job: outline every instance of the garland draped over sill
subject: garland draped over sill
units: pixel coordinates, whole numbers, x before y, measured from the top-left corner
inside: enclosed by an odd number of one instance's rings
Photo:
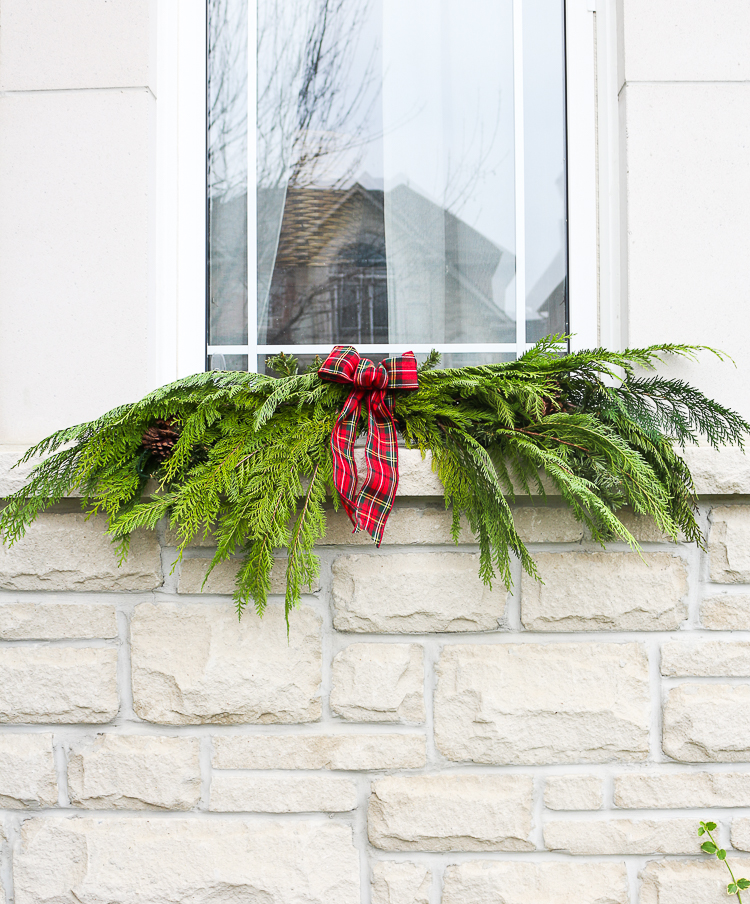
[[[507,498],[514,501],[514,486],[544,496],[543,474],[556,486],[577,517],[599,544],[618,537],[637,549],[637,542],[613,513],[624,504],[653,519],[663,532],[675,539],[680,532],[702,547],[704,541],[695,519],[696,501],[690,470],[675,450],[703,436],[713,446],[742,443],[750,424],[681,380],[639,375],[665,355],[693,356],[704,347],[664,344],[617,353],[601,349],[563,354],[566,337],[549,337],[511,363],[438,370],[435,352],[420,369],[418,390],[393,395],[394,420],[406,446],[432,452],[433,467],[445,487],[445,506],[453,511],[453,540],[457,540],[462,512],[480,543],[480,576],[488,585],[497,576],[510,587],[512,552],[530,575],[538,577],[533,560],[516,531]],[[244,557],[237,579],[235,603],[240,616],[251,598],[260,615],[266,606],[274,549],[287,548],[286,613],[298,604],[303,588],[311,586],[319,571],[313,545],[325,534],[325,496],[340,505],[332,477],[331,431],[350,390],[345,386],[320,380],[317,369],[297,376],[295,360],[279,356],[270,362],[284,378],[236,372],[207,372],[177,381],[89,423],[59,431],[29,450],[21,461],[55,452],[35,467],[27,486],[10,497],[0,519],[4,542],[15,543],[38,513],[78,489],[86,513],[105,512],[122,561],[127,554],[129,533],[138,528],[153,528],[165,516],[180,536],[181,550],[212,530],[218,545],[210,568],[241,549]],[[142,498],[148,478],[159,481],[159,493]]]

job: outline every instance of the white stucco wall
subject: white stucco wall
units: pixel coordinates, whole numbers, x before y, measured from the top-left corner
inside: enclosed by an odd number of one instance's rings
[[[727,351],[737,362],[737,369],[702,355],[700,365],[682,364],[669,368],[750,418],[748,334],[750,330],[750,256],[747,252],[750,227],[750,7],[746,0],[658,0],[620,0],[620,102],[622,110],[625,179],[627,295],[625,301],[630,345],[643,345],[665,341],[708,345]]]
[[[57,428],[94,417],[102,411],[140,396],[148,389],[148,334],[153,276],[153,202],[155,86],[153,82],[154,6],[149,0],[3,0],[0,6],[0,387],[0,443],[31,443]]]

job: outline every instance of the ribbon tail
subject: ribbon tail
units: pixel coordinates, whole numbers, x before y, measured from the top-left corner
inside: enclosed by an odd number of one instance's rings
[[[367,471],[365,482],[356,499],[357,526],[367,532],[380,546],[388,517],[392,509],[398,484],[398,447],[395,423],[383,390],[371,394],[368,398],[368,434],[365,452]]]
[[[356,531],[359,527],[357,515],[357,487],[358,477],[353,455],[353,449],[356,438],[362,393],[354,390],[349,396],[335,423],[331,436],[331,446],[333,465],[333,478],[343,506]]]

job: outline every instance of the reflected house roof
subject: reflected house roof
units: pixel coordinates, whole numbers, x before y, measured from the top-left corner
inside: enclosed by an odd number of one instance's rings
[[[490,316],[498,329],[513,329],[513,323],[495,301],[499,290],[503,293],[514,274],[514,259],[512,253],[494,243],[462,220],[407,185],[400,184],[390,192],[388,198],[389,241],[400,247],[409,259],[442,274],[453,284],[450,306],[456,308],[470,306],[475,309],[472,318]],[[382,249],[368,265],[385,265],[386,215],[383,190],[364,188],[359,182],[346,189],[320,188],[291,188],[287,191],[274,268],[284,270],[312,267],[329,267],[352,261],[345,249],[359,246]],[[499,286],[496,276],[501,260],[503,277]]]
[[[567,284],[566,271],[566,261],[564,252],[560,251],[552,260],[534,286],[528,291],[526,312],[527,326],[527,341],[535,342],[547,335],[567,332],[566,315]]]
[[[362,215],[370,212],[375,215],[370,225],[375,228],[377,237],[384,242],[383,217],[383,191],[369,191],[357,183],[348,189],[292,188],[287,190],[276,261],[276,267],[286,268],[314,266],[330,266],[339,262],[339,252],[342,247],[356,241],[361,235],[363,226]]]

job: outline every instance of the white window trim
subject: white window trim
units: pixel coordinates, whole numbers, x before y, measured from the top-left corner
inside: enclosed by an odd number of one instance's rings
[[[621,218],[625,207],[621,202],[624,185],[620,163],[620,132],[618,38],[616,0],[596,0],[595,20],[596,36],[597,161],[598,243],[599,265],[598,269],[599,319],[600,345],[615,350],[622,350],[627,346],[626,287],[625,249],[622,243],[625,232]]]
[[[597,193],[596,180],[596,106],[593,3],[589,0],[566,0],[566,62],[567,162],[569,324],[572,351],[598,346],[597,235],[596,210]]]
[[[153,383],[159,385],[204,369],[206,350],[206,0],[159,0],[157,31],[156,210],[156,305],[152,319]],[[615,0],[566,0],[566,77],[567,93],[569,312],[572,350],[604,344],[615,349],[621,346],[617,121]],[[516,344],[425,344],[410,345],[412,351],[501,352],[516,351]],[[255,355],[278,351],[281,347],[238,345],[207,348],[226,354],[249,354],[249,368],[254,369]],[[363,353],[405,351],[403,344],[360,345]],[[331,350],[326,345],[293,346],[299,354],[321,354]],[[250,227],[248,265],[254,271],[256,236]],[[248,316],[250,324],[256,323],[256,298],[250,293]],[[523,236],[523,204],[518,204],[517,234]],[[249,173],[255,170],[254,142],[249,142]],[[520,27],[521,0],[514,0],[516,27]],[[254,17],[249,16],[250,46],[255,46]],[[522,191],[523,167],[516,168],[517,193]],[[597,123],[599,156],[608,164],[597,171]],[[255,69],[251,67],[248,92],[253,95]],[[523,339],[524,320],[519,323],[519,345]],[[523,291],[519,291],[519,310],[523,309]],[[517,119],[517,142],[523,140]],[[519,77],[515,91],[523,90]]]
[[[157,386],[205,370],[206,309],[206,0],[159,0],[157,10],[156,151],[155,228],[156,300],[151,332],[153,385]]]

